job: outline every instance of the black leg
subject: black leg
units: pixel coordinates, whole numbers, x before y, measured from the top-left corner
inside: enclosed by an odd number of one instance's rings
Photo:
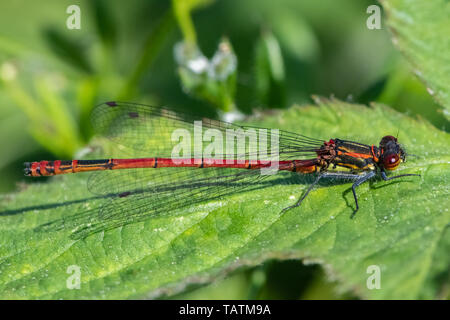
[[[358,185],[371,178],[376,174],[371,172],[362,176],[363,175],[357,174],[353,174],[346,172],[324,172],[319,174],[313,183],[309,187],[305,193],[294,205],[285,208],[280,212],[284,212],[290,209],[300,206],[302,202],[307,196],[313,188],[319,181],[322,178],[331,178],[347,180],[356,180],[355,184],[356,183],[361,180]],[[356,206],[359,207],[356,199],[355,191],[354,193],[356,202]],[[364,178],[369,175],[371,177]]]
[[[352,217],[354,216],[359,209],[358,201],[356,193],[356,187],[357,187],[363,183],[374,177],[377,174],[373,171],[371,171],[366,174],[362,176],[361,176],[354,182],[352,186],[352,190],[354,197],[356,208],[352,215]]]
[[[352,192],[354,197],[356,208],[352,215],[352,218],[359,209],[358,199],[356,193],[356,187],[360,186],[360,185],[376,176],[376,171],[370,171],[363,174],[355,174],[344,172],[324,172],[318,175],[314,182],[311,184],[305,193],[294,205],[285,208],[280,212],[284,212],[290,209],[300,206],[303,201],[308,195],[316,184],[323,178],[332,178],[346,180],[354,180],[352,187]],[[421,176],[418,174],[405,174],[391,177],[387,177],[385,172],[381,170],[381,177],[386,181],[391,180],[402,177],[409,176]]]
[[[383,180],[387,181],[402,177],[409,176],[417,176],[421,177],[420,176],[419,174],[407,174],[399,175],[391,177],[387,177],[386,173],[382,169],[381,174],[381,176]]]
[[[305,193],[294,205],[285,208],[280,212],[282,213],[290,209],[300,206],[301,203],[306,197],[312,189],[319,181],[324,175],[325,174],[319,174],[315,180],[309,187]]]

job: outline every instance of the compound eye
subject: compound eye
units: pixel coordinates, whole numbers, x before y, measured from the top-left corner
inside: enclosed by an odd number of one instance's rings
[[[397,140],[398,139],[393,136],[389,135],[388,136],[384,136],[382,139],[382,140],[387,142],[388,141],[394,141],[396,142]]]
[[[396,154],[393,154],[386,156],[383,161],[384,168],[385,168],[388,170],[393,170],[397,168],[399,166],[400,162],[400,157]]]
[[[380,147],[384,148],[389,142],[392,142],[396,143],[397,141],[397,139],[395,137],[391,136],[385,136],[381,139],[380,143]]]

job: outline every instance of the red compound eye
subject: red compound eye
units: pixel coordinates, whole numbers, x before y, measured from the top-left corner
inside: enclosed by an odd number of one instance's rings
[[[383,162],[384,168],[386,168],[388,170],[393,170],[397,168],[400,163],[400,157],[396,154],[392,154],[385,157],[384,156]]]

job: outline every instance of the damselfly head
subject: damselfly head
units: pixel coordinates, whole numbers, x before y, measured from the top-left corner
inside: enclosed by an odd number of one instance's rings
[[[395,170],[399,165],[401,161],[406,161],[406,154],[405,152],[398,142],[397,138],[390,136],[385,136],[381,139],[379,147],[381,151],[381,159],[380,159],[382,163],[384,168],[388,170]]]

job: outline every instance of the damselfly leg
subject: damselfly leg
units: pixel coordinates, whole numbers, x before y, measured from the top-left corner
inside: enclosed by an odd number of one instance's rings
[[[356,193],[356,187],[357,187],[363,183],[374,177],[375,177],[376,173],[374,171],[370,171],[365,174],[361,176],[354,182],[352,186],[352,190],[355,202],[355,204],[356,208],[352,214],[352,218],[354,216],[359,209],[358,201]]]
[[[387,177],[386,173],[383,171],[381,171],[381,176],[383,180],[387,181],[402,177],[411,176],[416,176],[420,177],[420,174],[404,174],[391,177]]]
[[[319,181],[323,176],[324,178],[324,173],[320,173],[312,184],[309,186],[307,190],[299,199],[294,205],[282,209],[281,213],[282,213],[290,209],[300,206],[302,202],[307,196],[314,187]]]
[[[303,201],[308,195],[317,183],[323,178],[331,178],[341,180],[354,180],[354,183],[352,185],[352,192],[354,197],[355,203],[356,208],[352,214],[352,218],[356,213],[359,209],[358,198],[356,192],[356,188],[365,182],[375,177],[377,173],[374,171],[369,171],[363,174],[355,174],[343,172],[326,172],[320,173],[314,181],[308,188],[305,192],[294,205],[285,208],[280,212],[284,212],[290,209],[300,206]],[[409,176],[421,176],[418,174],[405,174],[391,177],[387,177],[386,173],[383,171],[381,171],[381,176],[383,180],[387,181],[402,177]]]
[[[352,186],[352,189],[356,205],[356,209],[353,214],[357,212],[359,208],[355,188],[360,185],[366,181],[372,178],[376,175],[374,171],[370,171],[363,174],[355,174],[344,172],[324,172],[319,174],[315,180],[309,187],[305,193],[294,205],[288,207],[283,209],[282,212],[284,212],[290,209],[300,206],[303,201],[307,196],[316,184],[323,178],[332,178],[342,180],[355,180]]]

